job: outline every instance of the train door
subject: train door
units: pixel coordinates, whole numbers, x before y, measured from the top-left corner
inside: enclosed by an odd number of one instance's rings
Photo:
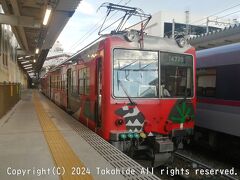
[[[68,69],[67,72],[67,109],[70,109],[70,104],[69,100],[71,91],[71,69]]]
[[[96,123],[97,127],[101,127],[101,116],[102,100],[102,58],[98,58],[97,61],[96,65],[98,66],[96,68],[97,72],[96,74],[97,86],[96,88],[97,92],[96,109]]]

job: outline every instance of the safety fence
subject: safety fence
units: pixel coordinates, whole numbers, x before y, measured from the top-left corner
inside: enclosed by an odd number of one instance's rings
[[[21,89],[20,91],[21,85],[18,83],[0,83],[0,118],[7,112],[20,100],[21,94],[20,95]]]

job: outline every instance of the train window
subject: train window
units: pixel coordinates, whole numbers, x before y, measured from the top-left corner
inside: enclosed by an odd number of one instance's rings
[[[55,75],[55,88],[58,89],[58,77],[59,76]]]
[[[64,74],[62,75],[61,84],[61,89],[64,90],[65,90],[66,86],[66,74]]]
[[[186,97],[192,97],[193,95],[193,57],[190,55],[171,53],[165,52],[161,52],[160,54],[161,78],[161,84],[160,93],[161,97],[173,98]]]
[[[89,68],[85,68],[85,94],[88,95],[89,95],[90,91],[90,81],[89,76],[90,78],[90,73]]]
[[[52,78],[52,87],[55,88],[55,75],[53,75]]]
[[[59,80],[59,90],[61,90],[62,86],[61,79],[61,75],[58,76]]]
[[[64,88],[66,92],[67,90],[67,84],[68,86],[67,81],[67,74],[64,74]]]
[[[53,88],[56,88],[55,77],[55,75],[53,75]]]
[[[201,97],[215,97],[216,95],[216,69],[212,68],[208,69],[198,69],[197,72],[197,95]]]
[[[72,94],[78,94],[77,80],[77,71],[72,71]]]
[[[221,66],[217,67],[217,74],[216,85],[217,89],[216,94],[216,98],[220,99],[229,100],[240,100],[240,84],[238,83],[240,80],[240,73],[239,68],[240,70],[240,66],[239,64],[235,64],[233,65],[229,65]]]
[[[65,86],[64,75],[61,75],[61,90],[64,90],[65,88]]]
[[[84,95],[82,94],[88,95],[90,91],[90,81],[89,83],[90,79],[89,81],[90,73],[89,68],[83,68],[79,70],[79,94]]]
[[[79,94],[82,94],[80,95],[84,94],[84,69],[80,69],[79,72]]]
[[[59,81],[59,76],[57,76],[57,90],[61,89],[60,88],[60,83],[59,85],[60,79]]]
[[[153,51],[138,50],[120,49],[114,49],[114,55],[113,53],[114,58],[113,65],[113,93],[115,97],[132,97],[151,98],[155,98],[159,96],[158,93],[159,76],[158,59],[159,59],[158,54],[160,53]]]

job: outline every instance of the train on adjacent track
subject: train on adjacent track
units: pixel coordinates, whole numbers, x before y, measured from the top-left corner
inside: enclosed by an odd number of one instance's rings
[[[75,118],[119,149],[130,154],[137,151],[144,151],[151,157],[155,167],[170,158],[175,148],[193,134],[196,107],[195,66],[195,49],[188,44],[184,44],[181,39],[165,38],[150,36],[134,30],[130,30],[101,36],[100,38],[72,56],[60,65],[54,68],[42,77],[41,82],[41,91],[58,105],[72,114]]]
[[[217,148],[222,146],[231,147],[225,144],[228,143],[234,143],[239,142],[240,134],[240,71],[240,42],[235,44],[227,45],[209,49],[197,51],[197,99],[196,133],[197,132],[194,139],[206,142],[210,147]]]

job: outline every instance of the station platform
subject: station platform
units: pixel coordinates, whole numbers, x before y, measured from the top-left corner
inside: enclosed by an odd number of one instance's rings
[[[91,180],[89,179],[104,180],[112,179],[117,180],[127,179],[136,180],[155,180],[159,179],[136,162],[114,147],[99,136],[81,124],[36,90],[26,90],[22,92],[21,99],[12,110],[0,119],[0,179],[7,180],[33,180],[38,179],[50,180],[61,179],[65,180],[78,179]]]

